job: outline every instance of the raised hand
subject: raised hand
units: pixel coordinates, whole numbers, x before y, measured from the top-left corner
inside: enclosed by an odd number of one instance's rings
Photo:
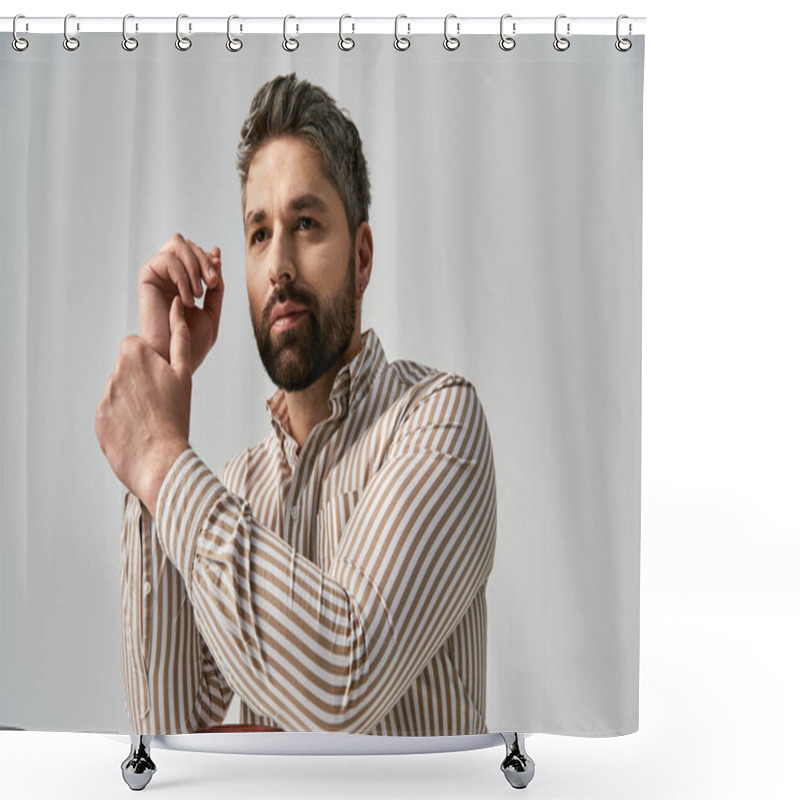
[[[177,296],[168,311],[168,324],[171,336],[166,359],[141,337],[131,336],[123,341],[115,368],[108,380],[96,413],[95,428],[100,446],[112,469],[123,484],[140,499],[154,517],[160,487],[174,461],[188,446],[190,419],[192,375],[191,339],[181,299]]]
[[[191,340],[192,374],[196,371],[217,339],[224,291],[224,283],[221,271],[221,254],[218,246],[207,252],[191,241],[176,233],[164,245],[157,254],[140,268],[138,279],[138,306],[141,337],[168,361],[170,356],[170,310],[175,297],[180,295]],[[205,291],[202,307],[197,306],[195,299],[204,296]]]

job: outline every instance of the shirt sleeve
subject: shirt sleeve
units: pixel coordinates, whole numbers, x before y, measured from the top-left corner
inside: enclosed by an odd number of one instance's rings
[[[157,508],[158,529],[165,551],[184,578],[200,632],[230,686],[252,708],[277,720],[287,730],[367,732],[387,714],[456,626],[491,571],[495,544],[496,508],[494,468],[488,427],[474,387],[463,379],[451,376],[413,398],[399,421],[385,459],[365,489],[346,526],[328,574],[254,519],[249,503],[228,491],[190,447],[177,459],[162,485]]]
[[[120,564],[122,659],[126,709],[133,732],[139,734],[169,734],[190,732],[222,722],[233,695],[196,628],[191,607],[187,600],[181,576],[163,552],[151,517],[138,498],[127,492],[124,503]]]

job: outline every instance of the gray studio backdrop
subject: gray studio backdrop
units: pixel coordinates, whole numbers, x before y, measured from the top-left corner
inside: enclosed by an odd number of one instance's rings
[[[489,420],[496,462],[499,509],[497,551],[488,589],[488,728],[602,736],[631,732],[638,727],[640,492],[642,98],[644,37],[627,54],[616,51],[614,35],[574,37],[569,51],[557,53],[549,36],[521,36],[514,51],[501,52],[497,36],[465,36],[458,51],[446,52],[440,36],[417,36],[408,52],[396,52],[391,36],[359,36],[354,51],[341,53],[336,35],[308,35],[294,55],[283,52],[280,36],[253,36],[238,54],[226,51],[224,35],[197,35],[189,52],[176,51],[173,34],[142,35],[136,52],[124,52],[117,34],[84,34],[78,52],[65,52],[60,35],[37,35],[25,53],[16,53],[4,33],[0,45],[2,401],[0,723],[43,730],[127,731],[120,661],[119,538],[123,493],[95,441],[94,412],[124,336],[137,332],[137,269],[177,230],[206,247],[221,246],[227,288],[219,341],[194,379],[191,443],[214,470],[269,430],[264,401],[273,390],[258,358],[247,309],[239,186],[234,164],[239,131],[256,88],[276,74],[292,71],[322,85],[348,110],[361,131],[373,181],[374,272],[364,303],[365,327],[377,330],[389,359],[408,358],[464,375],[475,384]]]

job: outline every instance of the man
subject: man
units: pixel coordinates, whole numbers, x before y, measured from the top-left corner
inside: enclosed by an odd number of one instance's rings
[[[357,128],[322,89],[289,75],[272,79],[255,95],[239,148],[250,316],[262,361],[277,390],[267,403],[272,433],[227,464],[218,480],[189,445],[191,377],[216,340],[224,290],[220,249],[205,251],[179,234],[139,271],[140,336],[126,339],[97,411],[97,436],[110,465],[126,487],[121,566],[124,664],[128,710],[134,733],[176,733],[220,724],[234,693],[242,699],[242,722],[284,729],[406,735],[485,733],[486,582],[493,562],[496,521],[494,470],[489,432],[474,388],[465,379],[406,361],[388,363],[374,331],[361,332],[361,303],[372,273],[373,241],[368,219],[369,179]]]

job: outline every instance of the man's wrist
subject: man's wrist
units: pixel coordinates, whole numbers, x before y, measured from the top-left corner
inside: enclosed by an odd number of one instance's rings
[[[140,498],[149,511],[152,518],[156,518],[158,499],[164,480],[172,467],[181,454],[191,447],[186,439],[177,438],[161,441],[153,456],[149,459],[148,472],[145,478],[144,495]]]

